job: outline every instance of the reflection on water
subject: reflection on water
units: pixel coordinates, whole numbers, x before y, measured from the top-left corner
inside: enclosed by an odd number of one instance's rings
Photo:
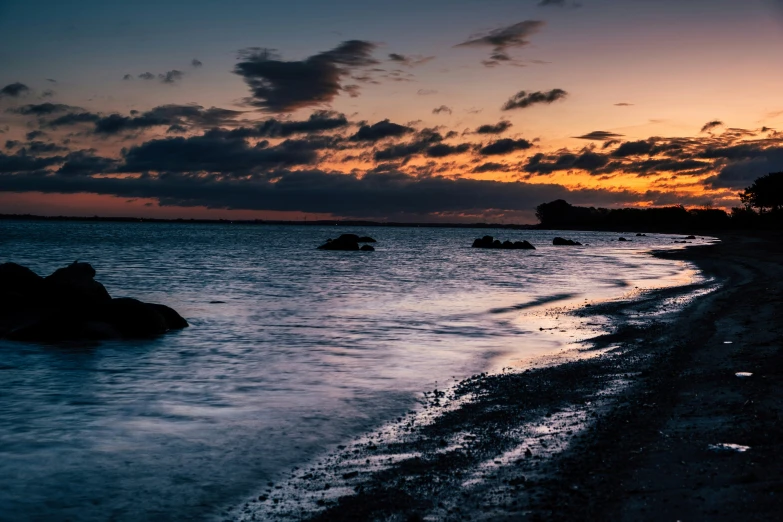
[[[76,259],[92,263],[111,294],[171,305],[190,321],[191,328],[150,341],[113,342],[91,347],[51,347],[0,342],[0,505],[11,520],[191,520],[243,496],[291,466],[305,462],[333,446],[414,406],[417,393],[441,382],[562,348],[565,338],[543,334],[519,314],[531,308],[621,296],[629,288],[682,284],[694,275],[679,263],[656,259],[641,253],[646,248],[671,245],[671,237],[651,236],[617,244],[616,235],[576,232],[568,235],[591,247],[551,247],[552,232],[492,231],[506,239],[532,241],[537,251],[489,251],[468,248],[480,230],[426,228],[345,230],[335,228],[208,225],[1,222],[0,261],[16,261],[44,274]],[[317,251],[314,247],[342,232],[369,233],[379,240],[374,253]]]

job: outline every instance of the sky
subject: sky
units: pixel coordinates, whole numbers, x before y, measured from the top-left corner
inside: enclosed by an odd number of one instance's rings
[[[778,58],[783,47],[783,0],[333,0],[244,1],[0,1],[0,213],[244,219],[364,219],[417,222],[534,222],[535,205],[560,198],[579,205],[607,207],[680,205],[729,209],[740,204],[737,193],[758,177],[783,168],[783,72]]]

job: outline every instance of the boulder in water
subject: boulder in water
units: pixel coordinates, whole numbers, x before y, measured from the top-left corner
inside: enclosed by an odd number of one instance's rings
[[[149,337],[160,335],[167,331],[185,328],[189,323],[175,311],[164,305],[146,303],[130,298],[113,299],[103,285],[94,280],[95,270],[87,263],[76,262],[56,271],[46,278],[42,278],[27,268],[11,263],[0,264],[0,337],[23,341],[52,342]]]
[[[555,237],[553,240],[553,245],[558,246],[581,246],[583,245],[579,242],[573,240],[567,239],[560,237]]]

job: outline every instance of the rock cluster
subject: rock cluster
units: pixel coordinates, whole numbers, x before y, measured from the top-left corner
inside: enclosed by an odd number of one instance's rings
[[[573,240],[567,239],[560,237],[555,237],[553,240],[553,245],[556,246],[581,246],[583,245],[579,242]]]
[[[516,249],[535,250],[535,247],[527,241],[518,241],[516,242],[495,240],[492,236],[484,236],[483,238],[479,238],[474,241],[472,245],[473,248],[498,249]]]
[[[0,264],[0,337],[19,341],[50,342],[154,337],[168,331],[185,328],[189,324],[175,311],[165,305],[146,303],[130,298],[112,298],[103,285],[93,279],[96,273],[91,264],[75,262],[46,277],[41,277],[30,269],[15,263]]]
[[[357,251],[374,251],[375,249],[371,245],[365,244],[360,247],[358,243],[375,243],[376,240],[367,236],[359,236],[355,234],[343,234],[336,239],[327,239],[327,242],[317,248],[323,250]]]

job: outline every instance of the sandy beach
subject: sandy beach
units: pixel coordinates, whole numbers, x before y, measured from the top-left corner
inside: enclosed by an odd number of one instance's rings
[[[708,277],[700,283],[645,293],[632,300],[606,302],[567,311],[582,321],[580,356],[565,363],[543,359],[526,371],[511,370],[492,375],[477,375],[449,389],[426,392],[426,405],[377,433],[345,446],[310,469],[294,471],[287,481],[271,485],[258,497],[222,516],[234,520],[703,520],[772,520],[783,506],[779,410],[783,389],[778,378],[783,370],[780,321],[783,248],[775,235],[758,236],[726,236],[716,245],[653,253],[658,256],[693,262]],[[609,321],[609,334],[590,337],[591,326],[598,317]]]

